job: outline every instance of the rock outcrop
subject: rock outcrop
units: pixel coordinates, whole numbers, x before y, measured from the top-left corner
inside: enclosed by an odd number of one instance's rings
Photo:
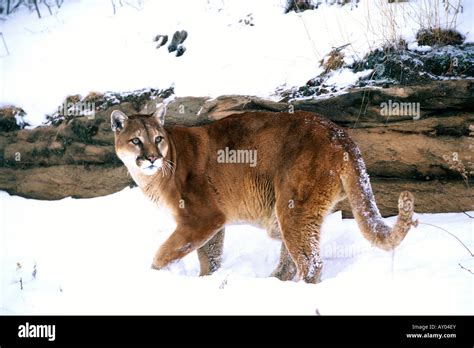
[[[377,202],[383,215],[394,215],[397,211],[397,198],[400,191],[409,190],[416,196],[416,212],[442,212],[474,210],[473,189],[468,185],[474,174],[474,79],[437,81],[419,86],[381,88],[369,87],[356,89],[325,99],[308,99],[289,102],[276,102],[248,96],[223,96],[216,99],[193,97],[177,97],[169,105],[166,123],[191,126],[209,123],[232,114],[249,110],[277,112],[299,110],[313,111],[326,117],[347,129],[361,148],[372,182]],[[76,117],[33,129],[4,129],[0,131],[0,189],[21,196],[40,199],[58,199],[69,196],[81,198],[100,196],[116,192],[133,183],[125,168],[115,155],[109,121],[111,111],[118,108],[125,112],[135,112],[140,107],[142,112],[152,112],[159,99],[144,99],[141,104],[125,102],[97,111],[94,117]],[[419,114],[384,114],[382,110],[384,103],[398,103],[415,103],[419,108]],[[346,202],[341,205],[345,215],[351,215]]]

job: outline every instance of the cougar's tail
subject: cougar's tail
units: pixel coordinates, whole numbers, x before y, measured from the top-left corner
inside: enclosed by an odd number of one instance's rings
[[[347,162],[341,179],[346,193],[352,208],[353,214],[364,237],[375,246],[385,250],[391,250],[398,246],[405,237],[411,226],[416,226],[417,222],[413,222],[414,197],[410,192],[405,191],[400,194],[398,205],[399,213],[395,224],[392,229],[384,222],[377,207],[363,159],[362,159],[359,148],[355,144],[351,144],[350,148],[347,152]]]

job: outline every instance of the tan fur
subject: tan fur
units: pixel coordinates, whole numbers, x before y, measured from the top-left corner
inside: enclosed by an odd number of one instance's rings
[[[154,116],[135,115],[127,116],[117,111],[112,114],[112,126],[115,131],[115,145],[117,154],[125,164],[137,184],[150,199],[162,202],[171,209],[177,224],[176,229],[158,250],[152,264],[154,268],[161,269],[197,249],[201,267],[201,275],[210,274],[220,266],[224,236],[224,225],[236,222],[247,222],[266,229],[271,237],[283,239],[280,262],[273,275],[283,280],[292,280],[297,272],[298,279],[313,283],[318,281],[322,265],[319,247],[320,228],[323,220],[339,200],[347,194],[360,229],[365,237],[374,245],[386,250],[393,249],[402,241],[412,224],[414,196],[407,192],[401,193],[398,219],[393,229],[386,225],[377,209],[363,161],[358,148],[345,131],[329,121],[309,112],[283,113],[260,113],[250,112],[225,118],[208,125],[197,127],[162,127],[164,111],[160,108]],[[226,148],[238,150],[255,150],[258,156],[255,167],[245,163],[219,163],[217,153]],[[148,157],[164,165],[156,172],[147,169],[149,176],[138,167],[149,165]],[[142,143],[139,147],[130,142],[138,136]],[[158,135],[164,138],[157,146],[154,140]]]

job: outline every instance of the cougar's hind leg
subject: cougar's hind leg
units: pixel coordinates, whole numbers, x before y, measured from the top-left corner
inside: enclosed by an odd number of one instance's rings
[[[281,230],[284,243],[292,260],[296,266],[298,279],[303,280],[308,283],[317,283],[320,278],[323,263],[320,254],[320,236],[321,226],[325,217],[330,211],[334,205],[340,192],[340,188],[337,183],[321,179],[316,181],[318,184],[303,190],[299,187],[292,187],[291,183],[286,184],[276,204],[276,208],[277,216]],[[297,180],[295,185],[299,185]],[[292,204],[288,204],[290,200]]]
[[[281,213],[280,216],[282,227],[283,240],[288,252],[296,266],[298,279],[303,280],[308,283],[315,283],[319,281],[322,267],[322,261],[320,257],[319,236],[320,238],[320,228],[322,220],[302,214],[289,214]]]

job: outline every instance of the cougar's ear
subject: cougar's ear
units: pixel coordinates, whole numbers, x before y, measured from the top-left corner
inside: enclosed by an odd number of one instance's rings
[[[164,125],[165,117],[165,116],[167,109],[166,104],[162,103],[163,104],[159,105],[153,115],[153,116],[159,123],[162,127]]]
[[[111,127],[113,132],[119,131],[123,129],[128,118],[124,113],[119,110],[114,110],[111,114]]]

